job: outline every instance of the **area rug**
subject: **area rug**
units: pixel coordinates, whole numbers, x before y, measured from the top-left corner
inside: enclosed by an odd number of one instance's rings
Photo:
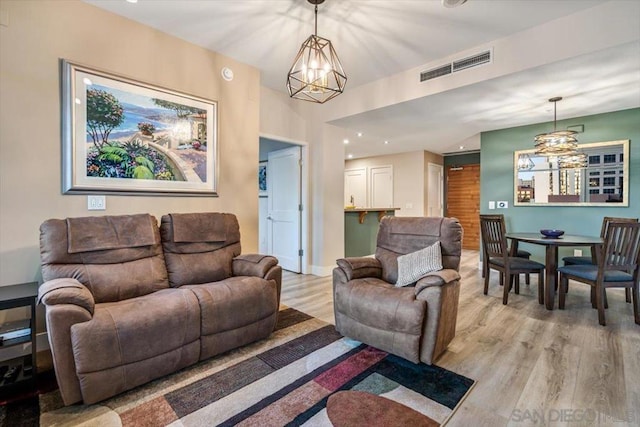
[[[389,425],[384,415],[403,425],[402,419],[411,420],[411,425],[443,425],[474,384],[473,380],[436,366],[418,365],[339,335],[333,326],[293,309],[286,308],[280,311],[277,329],[269,338],[204,362],[94,405],[74,405],[63,408],[58,390],[43,394],[29,402],[22,402],[20,407],[4,407],[3,419],[9,425],[18,425],[19,421],[38,420],[41,426],[79,425],[124,426],[285,426],[375,425],[371,419],[380,421],[378,425]]]

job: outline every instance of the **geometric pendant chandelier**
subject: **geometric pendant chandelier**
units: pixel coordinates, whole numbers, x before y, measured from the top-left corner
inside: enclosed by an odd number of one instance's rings
[[[302,45],[287,76],[287,87],[290,97],[317,103],[323,103],[343,93],[347,78],[339,59],[330,41],[317,35],[317,20],[318,4],[324,3],[324,0],[307,0],[315,6],[315,31]]]
[[[534,137],[536,153],[534,154],[546,156],[562,156],[576,153],[578,145],[575,137],[576,131],[566,130],[556,131],[556,103],[562,99],[562,97],[555,97],[548,100],[554,103],[554,131],[537,135]]]

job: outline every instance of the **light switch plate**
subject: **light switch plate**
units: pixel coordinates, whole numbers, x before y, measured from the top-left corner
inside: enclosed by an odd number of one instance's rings
[[[102,195],[89,195],[87,201],[87,206],[88,210],[105,210],[106,208],[106,196]]]
[[[500,209],[507,209],[508,207],[508,202],[506,201],[498,201],[497,204],[497,208]]]
[[[488,209],[493,210],[495,209],[495,201],[490,201],[489,200]]]

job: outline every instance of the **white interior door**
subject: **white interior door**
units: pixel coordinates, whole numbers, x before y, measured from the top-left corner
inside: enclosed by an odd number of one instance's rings
[[[293,147],[268,153],[267,180],[267,196],[268,211],[267,222],[269,254],[277,257],[283,269],[299,273],[301,269],[301,183],[301,147]]]
[[[443,166],[438,164],[428,163],[428,171],[427,216],[438,217],[443,217],[443,187],[444,183],[443,176]]]
[[[393,207],[393,169],[391,165],[387,166],[379,166],[371,167],[369,172],[371,188],[370,205],[369,207],[376,208],[382,208]]]
[[[351,169],[345,170],[345,177],[344,181],[345,185],[344,196],[344,205],[347,206],[351,205],[351,199],[353,196],[353,204],[357,207],[369,207],[367,200],[367,172],[366,168],[359,168],[355,169]]]

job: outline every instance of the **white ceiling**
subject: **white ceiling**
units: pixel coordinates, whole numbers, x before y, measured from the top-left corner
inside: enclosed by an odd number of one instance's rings
[[[478,132],[551,120],[552,113],[546,100],[550,95],[566,96],[567,100],[558,104],[558,118],[586,115],[640,106],[640,42],[556,63],[369,112],[337,120],[331,123],[346,128],[345,135],[353,134],[347,150],[356,157],[426,149],[438,153],[457,151],[462,143],[467,151],[479,148]],[[419,66],[477,46],[601,4],[605,0],[471,0],[456,9],[444,8],[439,0],[327,0],[319,6],[318,34],[332,41],[348,76],[347,90]],[[286,75],[301,44],[313,31],[313,6],[303,0],[140,0],[135,5],[121,0],[84,0],[89,3],[251,65],[261,70],[262,85],[285,92]],[[571,98],[577,92],[586,95],[572,105]],[[354,136],[359,130],[365,134],[361,139]],[[384,139],[392,141],[388,146],[379,142]]]

